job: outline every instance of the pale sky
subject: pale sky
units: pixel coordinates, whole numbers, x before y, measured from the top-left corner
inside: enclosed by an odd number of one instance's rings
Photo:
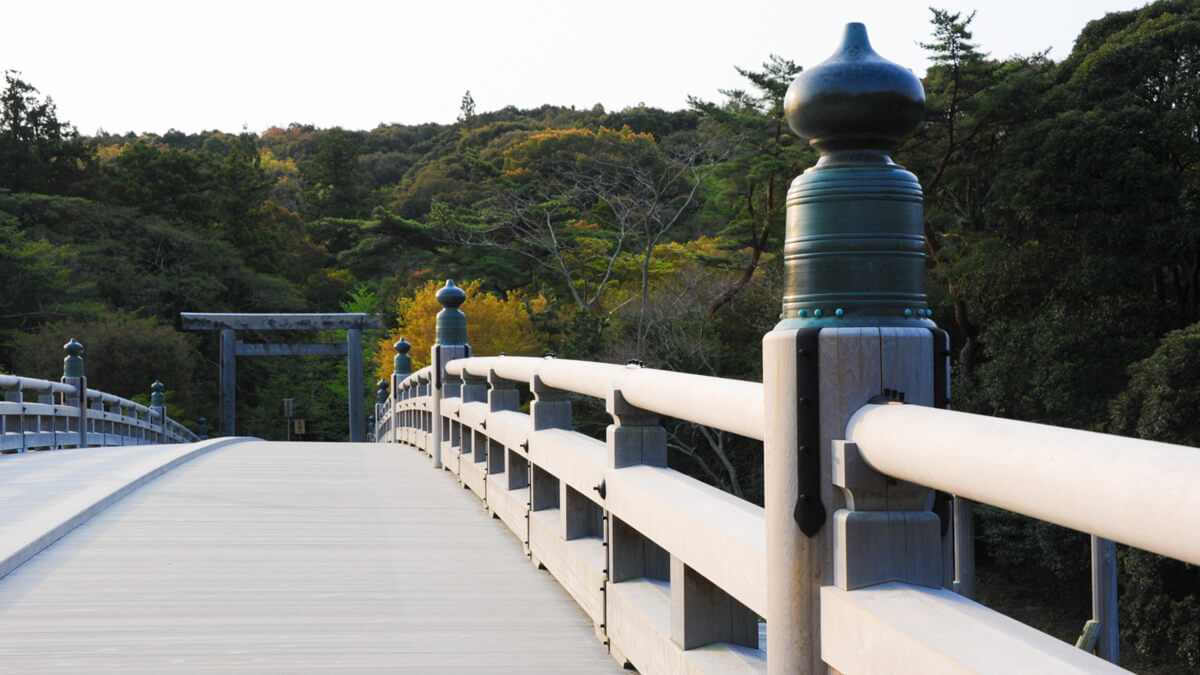
[[[55,101],[59,116],[90,136],[101,129],[111,133],[219,130],[256,132],[294,122],[368,130],[382,123],[453,122],[465,91],[470,90],[480,113],[512,105],[522,108],[551,104],[589,108],[599,102],[611,111],[641,103],[670,110],[685,109],[688,94],[719,102],[721,89],[747,87],[734,65],[755,69],[774,52],[809,68],[833,53],[846,21],[865,22],[876,52],[922,75],[928,64],[918,43],[930,40],[929,6],[977,14],[972,26],[976,43],[995,58],[1050,49],[1050,58],[1064,59],[1084,24],[1109,12],[1144,6],[1145,0],[788,0],[599,0],[458,0],[392,1],[162,0],[0,0],[0,70],[13,70]]]

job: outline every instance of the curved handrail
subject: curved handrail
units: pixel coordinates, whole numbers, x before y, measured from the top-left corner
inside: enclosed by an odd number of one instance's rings
[[[484,378],[492,372],[503,379],[529,383],[535,375],[548,387],[606,400],[610,391],[619,390],[627,403],[640,409],[715,428],[759,440],[764,436],[765,416],[762,383],[674,372],[631,365],[621,365],[552,358],[498,356],[494,357],[473,357],[451,361],[445,366],[448,374],[460,376],[464,373]]]
[[[118,406],[124,410],[130,410],[135,412],[140,416],[148,416],[151,412],[151,408],[140,403],[101,391],[88,389],[87,392],[87,397],[91,403],[98,400],[107,408],[113,406]],[[74,388],[70,388],[70,393],[74,392]]]
[[[0,403],[0,451],[22,452],[33,449],[103,445],[144,444],[167,442],[193,442],[200,439],[196,434],[157,409],[98,390],[85,389],[83,401],[79,401],[79,392],[74,384],[7,374],[0,376],[0,391],[17,392],[16,400],[6,400]],[[25,391],[37,394],[39,401],[24,401]],[[56,402],[45,397],[58,397]]]
[[[1200,449],[1190,447],[914,405],[869,405],[862,407],[848,422],[846,438],[856,444],[864,460],[882,474],[941,490],[1195,564],[1200,564],[1200,540],[1193,534],[1200,530],[1200,491],[1195,490],[1200,474]],[[1142,515],[1135,519],[1126,517],[1130,512]]]
[[[75,388],[64,383],[34,378],[11,375],[0,375],[0,390],[11,390],[32,391],[43,393],[71,394],[75,392]]]

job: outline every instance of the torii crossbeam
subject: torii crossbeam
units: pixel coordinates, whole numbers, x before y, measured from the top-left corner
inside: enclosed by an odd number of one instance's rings
[[[292,314],[181,313],[181,322],[183,330],[221,330],[220,384],[221,388],[221,434],[228,436],[235,436],[236,368],[236,356],[346,355],[349,391],[348,395],[350,442],[365,442],[365,411],[363,397],[363,361],[362,330],[373,328],[382,328],[379,318],[360,313],[308,314]],[[345,344],[314,344],[284,345],[248,344],[235,340],[235,330],[346,330]]]

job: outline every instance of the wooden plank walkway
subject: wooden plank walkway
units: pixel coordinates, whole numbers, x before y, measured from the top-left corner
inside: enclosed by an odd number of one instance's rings
[[[482,505],[447,473],[431,470],[427,457],[403,445],[276,443],[252,441],[218,447],[139,488],[0,580],[0,670],[14,672],[116,671],[327,672],[362,671],[441,673],[612,673],[621,671],[595,635],[591,623],[547,573],[534,571],[514,537],[482,513]]]

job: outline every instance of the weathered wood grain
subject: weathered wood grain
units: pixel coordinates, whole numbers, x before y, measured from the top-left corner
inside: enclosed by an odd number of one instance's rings
[[[536,573],[522,554],[520,544],[494,521],[479,516],[479,503],[445,472],[431,471],[422,453],[392,445],[246,442],[216,450],[146,485],[79,528],[0,581],[0,664],[17,672],[162,672],[171,671],[503,673],[608,673],[620,670],[593,633],[591,621],[546,573]]]

